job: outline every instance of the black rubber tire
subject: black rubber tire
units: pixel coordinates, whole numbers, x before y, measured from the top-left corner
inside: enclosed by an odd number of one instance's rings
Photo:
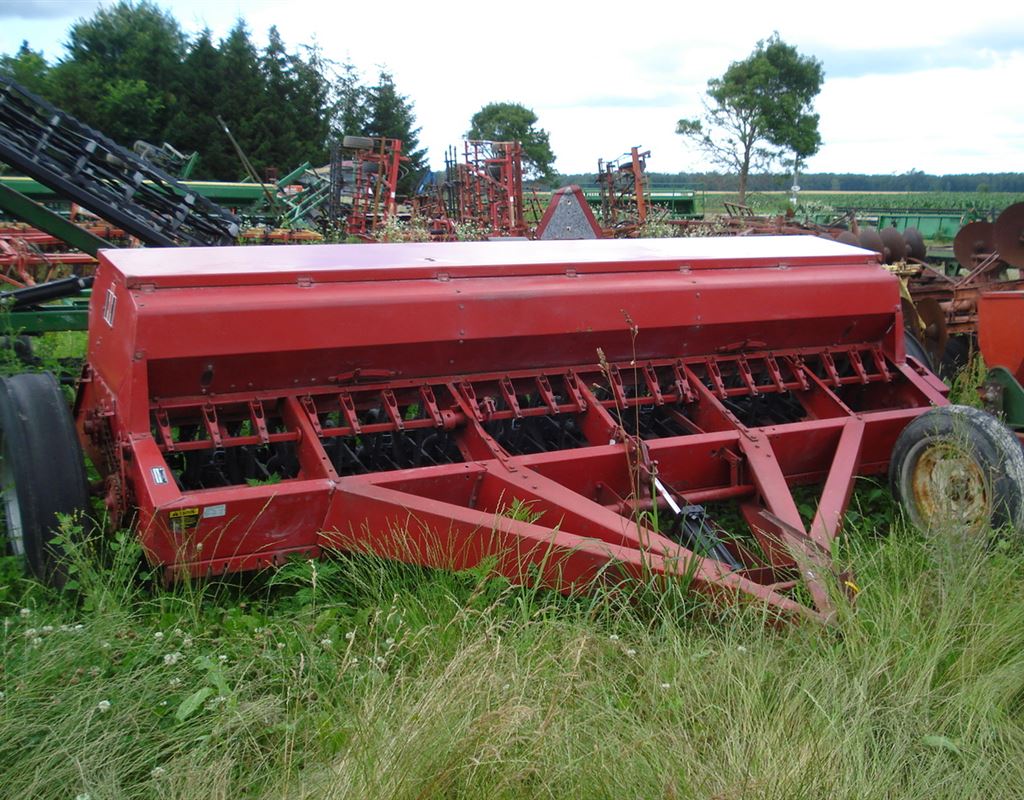
[[[956,375],[969,361],[971,352],[971,345],[968,337],[961,335],[949,337],[938,367],[938,374],[947,384],[951,384]]]
[[[51,542],[59,525],[58,514],[79,515],[88,528],[89,490],[82,452],[65,398],[54,376],[48,372],[0,378],[0,489],[5,517],[8,552],[23,557],[27,572],[41,581],[57,588],[63,587],[67,578],[61,550]]]
[[[914,334],[909,329],[905,329],[904,336],[905,353],[914,358],[920,362],[932,372],[936,370],[928,352]]]
[[[933,408],[908,424],[896,441],[890,462],[889,477],[893,496],[902,506],[911,522],[921,530],[959,529],[976,535],[988,529],[1008,528],[1016,532],[1024,529],[1024,450],[1014,435],[994,417],[976,408],[955,405]]]

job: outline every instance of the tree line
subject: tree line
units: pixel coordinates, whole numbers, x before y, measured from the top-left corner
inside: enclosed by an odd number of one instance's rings
[[[384,68],[367,84],[354,64],[330,62],[316,46],[303,46],[289,52],[275,26],[269,29],[266,47],[256,48],[244,20],[239,19],[226,37],[216,42],[208,29],[191,39],[171,14],[149,1],[122,0],[74,23],[69,32],[65,55],[52,64],[25,41],[14,55],[0,55],[0,71],[127,147],[139,138],[158,145],[166,141],[182,152],[200,153],[194,177],[217,180],[236,180],[245,176],[242,164],[217,119],[221,116],[261,176],[286,172],[306,161],[318,166],[328,160],[330,142],[346,134],[403,139],[403,153],[409,157],[402,186],[408,192],[427,171],[426,151],[420,148],[413,103],[397,89],[393,76]]]
[[[848,192],[1024,192],[1024,173],[987,173],[935,175],[914,170],[904,174],[812,173],[799,175],[798,181],[802,190],[817,191]],[[736,173],[710,172],[648,172],[647,176],[651,189],[687,186],[699,187],[707,191],[736,192]],[[793,175],[784,173],[762,173],[749,175],[747,191],[788,191],[793,183]],[[560,185],[578,184],[585,187],[596,184],[596,172],[558,176]]]

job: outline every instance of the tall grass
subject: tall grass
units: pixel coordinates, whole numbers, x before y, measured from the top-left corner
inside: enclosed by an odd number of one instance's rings
[[[1018,543],[1004,541],[994,550],[950,536],[929,538],[901,529],[882,539],[863,526],[843,549],[862,589],[856,609],[831,630],[811,626],[768,627],[756,609],[715,609],[667,591],[566,597],[511,586],[477,572],[433,572],[362,556],[293,564],[250,581],[160,588],[138,573],[138,553],[128,536],[103,553],[70,547],[80,588],[78,597],[55,596],[9,572],[0,590],[5,615],[0,713],[0,785],[8,797],[173,798],[472,798],[569,797],[620,798],[1019,797],[1024,778],[1024,553]]]

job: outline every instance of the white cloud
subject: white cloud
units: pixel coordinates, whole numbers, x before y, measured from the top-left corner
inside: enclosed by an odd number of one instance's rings
[[[823,59],[827,78],[817,103],[825,146],[807,165],[812,171],[901,172],[914,168],[931,172],[1018,171],[1024,161],[1024,109],[1013,94],[1024,82],[1024,17],[1015,3],[978,4],[957,18],[921,4],[865,0],[830,17],[819,3],[792,2],[783,6],[750,2],[691,4],[658,0],[631,7],[618,3],[523,0],[513,4],[454,1],[435,5],[397,0],[384,7],[281,0],[163,1],[189,32],[208,25],[217,37],[224,36],[238,16],[245,16],[256,42],[264,41],[267,28],[276,23],[290,48],[316,39],[328,57],[339,60],[349,57],[372,78],[379,64],[392,70],[399,90],[412,99],[433,166],[442,166],[445,146],[458,143],[473,113],[487,102],[509,100],[533,107],[550,136],[562,172],[593,171],[598,158],[610,158],[637,144],[652,150],[650,169],[669,172],[702,168],[701,158],[673,133],[677,118],[698,115],[705,84],[774,31],[803,53]],[[91,7],[47,20],[19,20],[0,27],[0,52],[12,52],[24,37],[53,59],[72,21],[96,4],[55,2],[55,6]],[[1,1],[0,10],[26,4]]]

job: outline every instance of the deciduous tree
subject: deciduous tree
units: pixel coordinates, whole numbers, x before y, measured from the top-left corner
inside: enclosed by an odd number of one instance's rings
[[[33,92],[43,95],[48,94],[50,66],[40,51],[31,50],[27,41],[23,41],[17,53],[13,56],[5,55],[0,56],[0,73],[13,80]]]
[[[537,127],[538,117],[532,110],[520,104],[503,102],[486,104],[471,118],[469,130],[466,135],[470,139],[497,141],[518,141],[522,144],[527,176],[552,182],[556,175],[553,164],[556,158],[551,149],[547,131]]]
[[[115,139],[130,146],[135,137],[158,142],[165,140],[169,122],[176,116],[178,95],[184,78],[182,64],[187,52],[187,38],[175,18],[147,0],[138,3],[122,0],[114,5],[100,8],[92,18],[79,20],[71,27],[67,44],[67,54],[53,70],[52,97],[56,104]]]
[[[788,153],[797,166],[820,149],[821,139],[818,130],[819,115],[813,111],[813,102],[820,90],[824,75],[821,62],[811,56],[801,56],[794,47],[783,43],[776,32],[767,40],[758,42],[753,52],[745,60],[733,62],[721,77],[709,80],[703,119],[679,119],[676,132],[697,144],[715,164],[738,173],[740,203],[745,202],[748,174],[766,168]]]

